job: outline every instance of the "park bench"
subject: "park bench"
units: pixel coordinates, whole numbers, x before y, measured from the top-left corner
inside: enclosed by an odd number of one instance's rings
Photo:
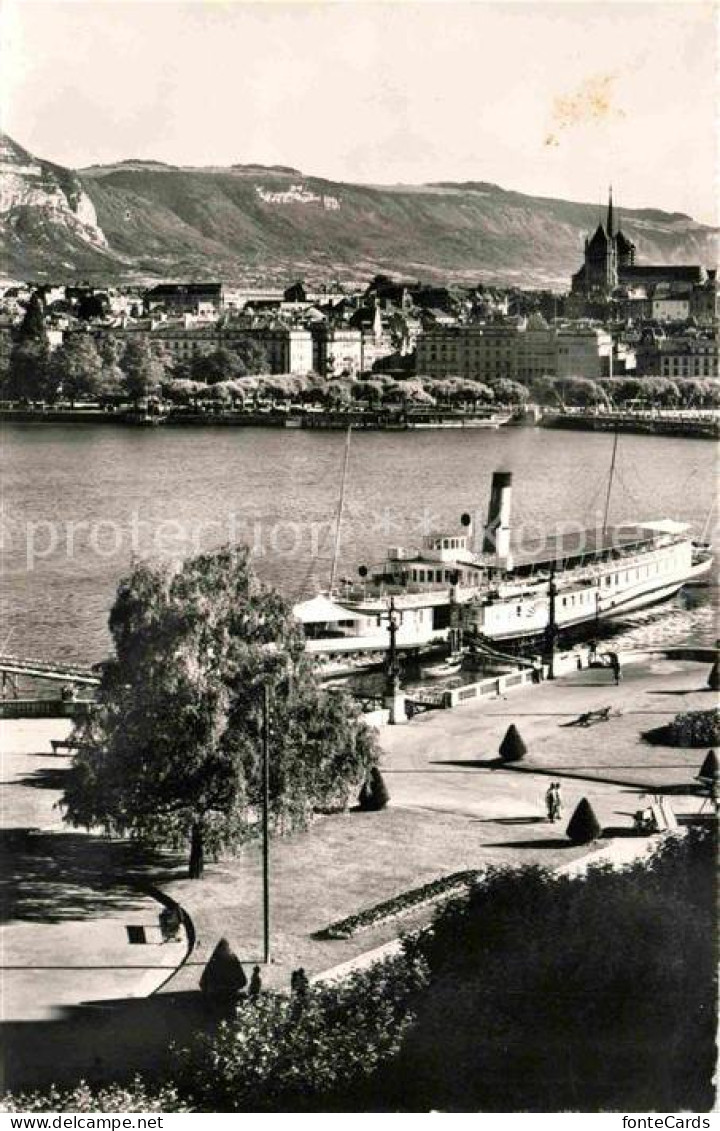
[[[76,741],[71,739],[65,740],[51,740],[50,742],[54,755],[63,750],[70,752],[89,748],[89,744]]]
[[[58,754],[59,751],[72,751],[78,749],[80,744],[74,741],[67,739],[69,740],[51,740],[51,746],[54,754]]]
[[[594,725],[601,722],[609,721],[612,716],[612,706],[607,706],[602,708],[597,709],[586,712],[580,715],[568,725],[586,727]]]

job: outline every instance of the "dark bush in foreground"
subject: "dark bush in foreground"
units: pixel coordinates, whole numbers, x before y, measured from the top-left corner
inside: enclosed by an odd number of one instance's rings
[[[526,746],[515,725],[511,724],[508,728],[499,748],[499,752],[500,756],[503,760],[508,762],[521,760],[527,752]]]
[[[374,765],[370,770],[367,778],[361,788],[358,801],[360,808],[364,811],[379,811],[385,808],[389,802],[390,796],[380,770]]]
[[[88,1112],[118,1113],[191,1112],[195,1109],[181,1100],[175,1088],[164,1086],[155,1091],[149,1089],[138,1076],[130,1085],[111,1085],[95,1088],[82,1080],[73,1090],[61,1090],[53,1087],[46,1092],[8,1093],[0,1098],[0,1112],[73,1112],[77,1113]]]
[[[577,805],[567,826],[566,834],[573,843],[579,845],[590,843],[600,837],[602,830],[592,807],[585,797]]]
[[[495,1111],[621,1110],[632,1111],[703,1111],[712,1108],[716,1025],[715,836],[713,830],[693,830],[686,838],[667,838],[649,861],[620,872],[596,866],[582,879],[556,876],[539,868],[492,870],[467,900],[455,902],[437,914],[432,932],[411,943],[411,951],[428,961],[431,979],[386,1091],[389,1102],[404,1110]]]
[[[214,1036],[199,1038],[194,1048],[184,1051],[182,1075],[202,1111],[279,1111],[320,1110],[337,1095],[364,1083],[397,1053],[403,1037],[413,1019],[412,1007],[426,981],[423,961],[401,957],[382,962],[335,985],[312,986],[302,1000],[271,993],[264,994],[255,1002],[242,1004],[234,1021],[221,1024]]]
[[[717,1019],[716,828],[712,823],[660,841],[652,857],[621,871],[597,865],[581,877],[560,876],[538,867],[489,869],[467,897],[452,901],[437,913],[431,929],[406,940],[404,953],[336,985],[313,986],[302,1000],[264,993],[256,1004],[243,1002],[234,1018],[178,1055],[175,1080],[190,1109],[161,1089],[146,1095],[144,1084],[93,1091],[85,1085],[63,1096],[6,1097],[5,1110],[42,1111],[423,1111],[705,1111],[713,1109]]]

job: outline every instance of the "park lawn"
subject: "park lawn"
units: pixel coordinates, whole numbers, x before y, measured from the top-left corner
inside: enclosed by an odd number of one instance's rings
[[[337,920],[450,873],[492,865],[537,863],[551,867],[586,854],[587,849],[570,846],[560,830],[541,821],[521,827],[453,814],[390,807],[381,813],[352,812],[319,818],[308,831],[274,841],[271,847],[271,900],[273,969],[264,974],[265,985],[286,986],[291,969],[303,965],[310,974],[328,969],[392,939],[400,932],[430,921],[431,907],[344,940],[315,940],[313,934]],[[196,947],[189,961],[167,987],[169,991],[196,989],[202,969],[217,941],[226,935],[244,964],[260,963],[262,944],[262,896],[260,847],[252,844],[235,857],[207,867],[203,881],[178,880],[163,886],[189,913],[196,931]]]

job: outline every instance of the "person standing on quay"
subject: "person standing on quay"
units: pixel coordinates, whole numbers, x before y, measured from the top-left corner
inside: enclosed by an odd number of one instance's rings
[[[615,686],[619,685],[621,678],[621,670],[619,658],[616,652],[612,652],[608,655],[610,656],[610,665],[614,676]]]
[[[262,982],[259,965],[254,965],[248,989],[248,996],[250,1000],[257,1000],[262,990]]]
[[[553,797],[553,821],[561,819],[562,813],[562,804],[561,787],[559,782],[555,782],[552,787]]]
[[[551,783],[546,792],[545,797],[547,819],[552,823],[555,819],[555,792],[554,794],[555,783]]]

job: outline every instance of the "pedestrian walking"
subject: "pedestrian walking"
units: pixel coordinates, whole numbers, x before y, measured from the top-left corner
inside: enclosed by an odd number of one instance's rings
[[[551,783],[545,795],[545,800],[547,816],[548,821],[554,822],[555,818],[555,804],[554,783]]]
[[[610,658],[610,665],[614,676],[615,686],[619,685],[621,678],[621,669],[618,654],[613,652],[609,654]]]
[[[553,821],[557,821],[561,820],[563,803],[561,793],[561,787],[559,782],[555,782],[552,787],[553,797]]]
[[[262,990],[262,980],[259,965],[254,965],[248,989],[248,997],[252,1000],[256,1000],[259,996]]]

